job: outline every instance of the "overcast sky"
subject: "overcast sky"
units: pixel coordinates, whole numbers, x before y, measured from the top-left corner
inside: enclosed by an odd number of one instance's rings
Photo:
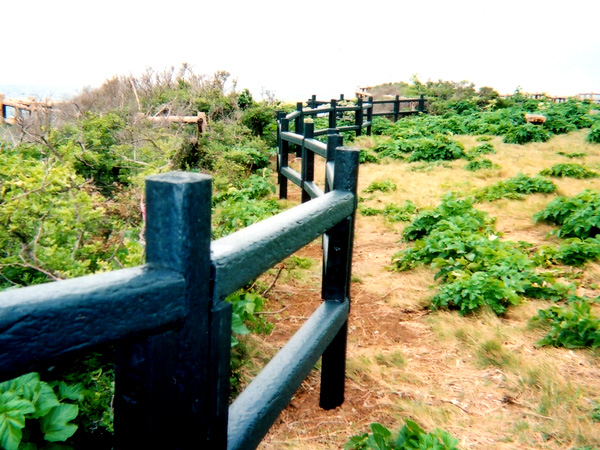
[[[210,74],[217,70],[227,70],[236,81],[238,89],[249,88],[257,100],[263,90],[272,90],[277,98],[295,101],[317,94],[320,99],[336,97],[341,93],[351,98],[357,86],[409,80],[415,73],[421,81],[433,80],[472,81],[477,87],[491,86],[501,93],[512,93],[518,87],[527,92],[546,92],[553,95],[572,95],[582,92],[600,92],[600,0],[494,0],[364,1],[298,0],[294,1],[256,0],[167,1],[109,0],[98,1],[44,0],[3,1],[0,8],[2,44],[0,71],[0,93],[4,84],[65,86],[77,90],[86,86],[96,87],[115,75],[138,75],[149,67],[158,70],[187,63],[199,74]]]

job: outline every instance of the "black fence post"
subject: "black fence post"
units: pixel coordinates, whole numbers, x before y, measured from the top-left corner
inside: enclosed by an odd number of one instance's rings
[[[297,102],[296,111],[300,112],[299,116],[295,118],[295,133],[300,135],[304,135],[304,116],[302,112],[303,110],[303,106],[302,102]],[[301,158],[302,154],[302,149],[300,146],[296,146],[296,156]]]
[[[308,102],[308,107],[311,109],[313,109],[317,107],[317,104],[316,95],[313,94],[311,98]]]
[[[373,98],[371,95],[368,100],[370,106],[367,111],[367,120],[369,124],[367,127],[367,135],[371,137],[372,131],[373,110],[374,108],[373,102]]]
[[[419,112],[424,113],[425,113],[425,100],[424,95],[420,95],[419,101],[418,102],[418,106],[417,108]]]
[[[353,214],[326,232],[323,237],[323,276],[322,297],[325,301],[350,302],[350,292],[351,270],[355,212]],[[347,320],[323,354],[322,361],[320,400],[320,406],[324,409],[332,409],[342,404],[344,400],[347,334]],[[334,190],[352,192],[355,196],[354,212],[356,209],[356,198],[360,150],[338,147],[336,151],[335,161]]]
[[[307,149],[303,144],[302,149],[302,164],[301,168],[302,190],[302,203],[312,200],[310,194],[305,190],[304,185],[305,182],[314,182],[314,153]],[[305,139],[314,138],[314,122],[307,122],[305,125]]]
[[[343,137],[338,134],[328,134],[327,137],[327,145],[326,166],[335,161],[336,149],[343,145]],[[333,189],[333,180],[329,179],[328,175],[328,171],[326,168],[325,185],[325,194]]]
[[[328,134],[337,133],[337,101],[333,98],[330,103],[331,107],[329,114]]]
[[[393,114],[394,120],[393,118],[394,123],[398,121],[399,119],[400,103],[399,99],[399,95],[396,95],[395,98],[393,105]]]
[[[360,99],[357,99],[357,108],[358,108],[355,113],[355,126],[357,127],[356,132],[356,137],[360,136],[362,134],[363,118],[363,102],[362,98],[358,98]]]
[[[210,383],[210,319],[211,302],[210,298],[211,178],[205,175],[179,172],[150,176],[146,182],[147,221],[146,226],[146,256],[148,265],[180,272],[185,281],[186,316],[179,328],[149,337],[134,338],[118,343],[116,356],[115,429],[116,449],[144,448],[187,449],[191,443],[200,448],[219,448],[209,444],[211,426],[217,419],[211,407],[214,401],[211,397],[216,390]]]
[[[289,143],[287,140],[280,138],[280,145],[278,155],[279,171],[278,175],[279,187],[279,199],[287,199],[287,194],[288,180],[286,176],[281,173],[281,170],[288,167],[289,151]],[[283,117],[279,122],[278,128],[280,133],[289,131],[289,119]]]

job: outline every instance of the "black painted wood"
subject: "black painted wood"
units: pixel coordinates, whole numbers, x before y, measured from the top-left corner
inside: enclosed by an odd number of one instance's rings
[[[323,270],[322,299],[350,304],[350,293],[351,271],[353,242],[356,202],[352,214],[337,224],[325,233],[323,237]],[[322,363],[320,399],[320,406],[325,409],[332,409],[341,405],[344,400],[346,357],[347,321],[323,354]],[[340,191],[352,193],[355,203],[356,199],[360,150],[339,147],[336,152],[333,186],[334,192]]]
[[[189,448],[189,442],[208,442],[210,426],[214,413],[209,406],[214,406],[216,392],[209,379],[211,359],[210,344],[210,241],[211,179],[205,175],[179,172],[150,176],[146,182],[147,219],[146,234],[146,257],[149,265],[175,270],[185,278],[185,319],[177,330],[148,337],[126,341],[117,347],[115,407],[115,433],[118,449],[142,448],[163,448],[180,449]]]
[[[305,144],[306,139],[314,139],[314,123],[310,122],[305,124],[304,137],[302,145],[302,194],[301,201],[304,203],[311,200],[311,194],[306,187],[306,183],[310,183],[314,182],[314,153],[307,148]]]
[[[355,198],[350,192],[334,191],[320,197],[239,231],[212,243],[212,257],[214,269],[214,297],[220,299],[242,287],[275,264],[312,241],[340,221],[352,214],[355,204]]]
[[[176,326],[185,317],[185,304],[183,300],[184,281],[181,275],[173,271],[144,265],[139,267],[0,292],[0,380],[4,380],[38,368],[43,364],[48,365],[54,358],[90,347],[146,332],[149,328],[158,330]]]
[[[356,206],[358,150],[338,148],[342,141],[340,135],[330,135],[327,146],[313,139],[301,137],[306,151],[313,146],[327,157],[327,193],[321,195],[309,167],[303,170],[308,191],[315,199],[212,243],[210,239],[211,178],[200,174],[172,173],[153,176],[147,179],[147,264],[140,267],[0,293],[0,376],[12,376],[61,356],[103,343],[116,341],[115,449],[158,448],[180,449],[193,447],[223,450],[229,445],[235,448],[255,448],[319,357],[323,354],[322,406],[333,407],[343,401],[346,328],[349,306],[349,284],[353,222]],[[231,323],[231,305],[223,301],[225,297],[326,231],[326,240],[335,244],[326,250],[324,302],[307,323],[232,407],[228,408]],[[286,119],[282,117],[280,137],[282,151],[278,161],[281,172],[292,171],[287,166]],[[341,267],[346,267],[348,272],[331,282]],[[267,391],[273,394],[270,401],[262,394]]]
[[[294,394],[316,363],[319,357],[343,327],[348,317],[348,303],[326,302],[322,303],[300,329],[240,395],[230,407],[229,422],[228,450],[254,450],[281,412],[289,403]]]

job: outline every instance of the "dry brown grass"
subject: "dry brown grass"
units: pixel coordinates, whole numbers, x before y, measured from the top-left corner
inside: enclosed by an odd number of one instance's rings
[[[470,317],[460,317],[455,312],[441,311],[431,312],[426,308],[437,287],[431,270],[426,267],[400,273],[388,271],[392,255],[406,245],[401,241],[402,223],[391,223],[380,216],[364,217],[359,214],[356,229],[352,291],[353,303],[350,324],[346,397],[344,405],[330,412],[318,409],[318,370],[309,377],[259,448],[311,450],[341,448],[350,436],[368,431],[368,424],[376,421],[396,430],[409,417],[427,429],[442,428],[459,438],[464,449],[572,449],[600,447],[600,423],[592,420],[593,411],[600,406],[600,366],[597,351],[556,348],[538,348],[535,344],[544,334],[544,330],[532,327],[528,320],[548,304],[542,301],[525,301],[500,318],[486,311]],[[502,168],[474,173],[464,170],[465,160],[437,166],[431,170],[414,171],[415,163],[394,162],[362,165],[360,169],[359,194],[367,199],[367,206],[382,208],[387,203],[403,204],[409,199],[421,208],[436,206],[444,193],[450,190],[463,194],[521,173],[532,175],[556,163],[572,161],[556,153],[586,152],[585,164],[594,169],[600,168],[600,146],[585,143],[585,130],[556,137],[545,144],[505,145],[496,137],[491,141],[498,153],[486,156]],[[547,234],[554,227],[533,223],[532,217],[556,195],[532,195],[521,201],[503,200],[475,205],[497,219],[497,227],[506,239],[527,241],[538,246],[558,241]],[[576,273],[579,294],[594,297],[600,295],[600,265],[592,262]],[[560,195],[574,195],[587,188],[600,189],[600,180],[555,179]],[[288,286],[278,284],[272,294],[272,309],[291,303],[286,293],[294,289],[293,279]],[[396,182],[397,190],[389,193],[360,194],[371,182],[384,180]],[[481,144],[470,136],[457,137],[468,148]],[[306,291],[295,291],[294,303],[304,303]],[[286,326],[286,318],[274,319],[276,330]],[[307,315],[303,310],[295,313],[290,305],[289,315],[294,317]],[[307,304],[313,307],[318,301],[318,291]],[[360,145],[368,147],[370,138],[361,138]],[[279,333],[278,338],[285,339],[287,333]]]

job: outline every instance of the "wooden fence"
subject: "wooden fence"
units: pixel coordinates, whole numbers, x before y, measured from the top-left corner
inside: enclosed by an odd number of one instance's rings
[[[307,102],[309,108],[304,108],[303,103],[297,103],[296,110],[288,114],[281,112],[277,114],[278,130],[278,148],[277,167],[280,198],[287,198],[288,180],[302,189],[302,202],[321,196],[331,188],[327,183],[332,177],[334,162],[334,149],[342,145],[343,139],[339,132],[354,132],[359,137],[364,129],[367,135],[371,135],[371,131],[373,116],[392,116],[394,120],[409,114],[424,113],[426,103],[423,96],[417,99],[402,99],[397,96],[392,100],[373,101],[370,97],[366,103],[362,98],[357,99],[356,103],[339,105],[345,99],[341,95],[339,100],[333,99],[328,102],[320,101],[313,95]],[[324,191],[314,183],[314,154],[326,158],[326,171]],[[295,147],[296,156],[302,158],[301,173],[289,167],[289,152]],[[305,122],[305,118],[328,115],[328,128],[315,129],[314,122]],[[392,105],[392,111],[373,112],[376,104],[384,105],[388,104]],[[354,114],[354,118],[345,119],[346,125],[338,125],[339,121],[347,113]],[[405,110],[401,108],[404,104],[414,105],[416,109]],[[315,137],[327,135],[327,143],[322,142]],[[293,131],[289,130],[293,124]]]
[[[593,103],[600,104],[600,93],[597,93],[592,92],[588,93],[579,93],[576,98],[583,101],[587,100]]]
[[[114,343],[117,355],[114,407],[116,449],[255,449],[317,361],[322,356],[320,405],[327,410],[339,406],[344,400],[345,361],[350,279],[359,155],[357,149],[335,148],[335,164],[327,184],[332,188],[327,194],[211,243],[211,178],[205,175],[177,172],[149,177],[146,183],[146,264],[139,267],[0,292],[0,379],[7,379],[51,364],[57,358],[108,343]],[[230,348],[232,308],[225,298],[283,259],[322,235],[324,248],[322,303],[300,329],[229,407]]]
[[[0,124],[7,123],[5,124],[14,125],[24,120],[24,114],[30,115],[34,112],[41,110],[49,110],[53,106],[51,102],[40,102],[32,98],[24,99],[6,99],[3,94],[0,94]],[[10,118],[7,110],[9,107],[14,109],[14,114]]]

